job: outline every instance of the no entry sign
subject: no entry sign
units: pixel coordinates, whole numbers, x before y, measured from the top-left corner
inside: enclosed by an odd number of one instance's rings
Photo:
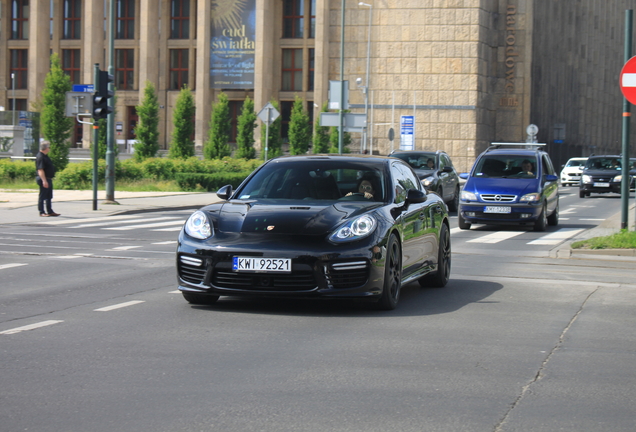
[[[632,104],[636,104],[636,56],[628,60],[623,67],[621,72],[619,81],[621,90],[625,98]]]

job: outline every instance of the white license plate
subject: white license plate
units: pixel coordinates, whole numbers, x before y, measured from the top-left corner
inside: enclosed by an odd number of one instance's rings
[[[484,213],[495,213],[506,214],[511,213],[511,207],[509,206],[486,206],[484,209]]]
[[[595,182],[594,185],[594,187],[610,187],[610,183],[605,183]]]
[[[291,259],[285,258],[263,258],[241,257],[233,257],[233,271],[240,272],[262,272],[285,273],[291,273]]]

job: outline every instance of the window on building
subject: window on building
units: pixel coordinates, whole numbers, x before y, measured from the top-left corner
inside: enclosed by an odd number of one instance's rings
[[[82,0],[64,0],[63,7],[63,26],[62,39],[81,39],[81,10]]]
[[[180,90],[183,86],[188,84],[189,64],[189,49],[171,49],[169,54],[170,58],[169,71],[169,90]]]
[[[302,91],[302,76],[303,54],[303,49],[283,49],[282,83],[282,91]]]
[[[170,39],[189,39],[190,33],[190,0],[171,0],[171,18]]]
[[[10,98],[8,106],[10,111],[27,111],[27,99]]]
[[[116,0],[116,24],[115,37],[118,39],[134,39],[135,15],[135,0]]]
[[[115,49],[115,86],[117,90],[134,90],[134,49]]]
[[[78,122],[76,118],[74,124],[74,125],[72,133],[72,137],[71,146],[74,148],[82,148],[83,130],[83,124]]]
[[[315,61],[315,48],[311,48],[307,51],[309,52],[308,65],[308,86],[307,90],[309,91],[313,91],[314,89],[314,83]]]
[[[11,10],[11,26],[10,39],[29,39],[29,0],[11,0],[10,4]]]
[[[81,66],[80,59],[80,49],[62,49],[62,68],[66,74],[68,74],[70,78],[72,83],[77,84],[81,84],[80,75]]]
[[[309,34],[309,38],[315,38],[316,18],[316,0],[310,0],[310,18],[309,22],[310,26]]]
[[[10,73],[9,78],[13,80],[13,82],[10,81],[8,87],[6,88],[27,89],[28,81],[28,50],[24,49],[12,49],[10,52]]]
[[[304,34],[304,6],[305,0],[284,0],[283,5],[283,38],[303,38]]]

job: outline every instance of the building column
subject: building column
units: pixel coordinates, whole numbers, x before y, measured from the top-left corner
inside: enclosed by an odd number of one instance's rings
[[[271,24],[276,22],[276,9],[269,0],[256,0],[256,34],[254,88],[254,98],[255,110],[257,113],[269,102],[275,91],[273,78],[276,74],[274,72],[275,50],[278,45],[276,36],[280,32],[272,31]],[[257,122],[259,127],[255,130],[255,139],[257,148],[260,144],[260,127],[262,122]]]
[[[207,139],[208,128],[211,114],[210,85],[210,49],[211,27],[211,1],[198,1],[196,30],[197,34],[196,50],[197,55],[196,68],[196,89],[195,93],[196,115],[197,120],[195,126],[195,151],[201,152],[204,144]]]
[[[49,33],[50,19],[50,4],[49,0],[39,0],[31,2],[30,9],[29,26],[30,30],[28,56],[29,65],[28,70],[28,101],[34,101],[38,100],[44,87],[44,83],[46,76],[50,69],[50,37]]]

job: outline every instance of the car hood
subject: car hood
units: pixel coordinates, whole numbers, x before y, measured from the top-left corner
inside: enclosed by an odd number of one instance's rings
[[[508,194],[520,196],[530,193],[539,192],[539,181],[535,178],[531,179],[503,178],[480,178],[475,182],[476,178],[471,178],[464,187],[464,190],[478,194]]]
[[[304,235],[324,235],[330,233],[338,225],[348,219],[369,211],[381,205],[380,203],[350,202],[327,205],[306,204],[301,202],[280,204],[238,201],[231,201],[203,208],[216,220],[215,228],[222,232],[247,233],[262,233]]]
[[[420,169],[414,169],[414,171],[418,176],[421,180],[422,179],[426,178],[435,174],[436,170],[432,169],[430,170]]]
[[[610,169],[587,169],[582,172],[583,175],[602,176],[613,177],[622,174],[622,170]]]

